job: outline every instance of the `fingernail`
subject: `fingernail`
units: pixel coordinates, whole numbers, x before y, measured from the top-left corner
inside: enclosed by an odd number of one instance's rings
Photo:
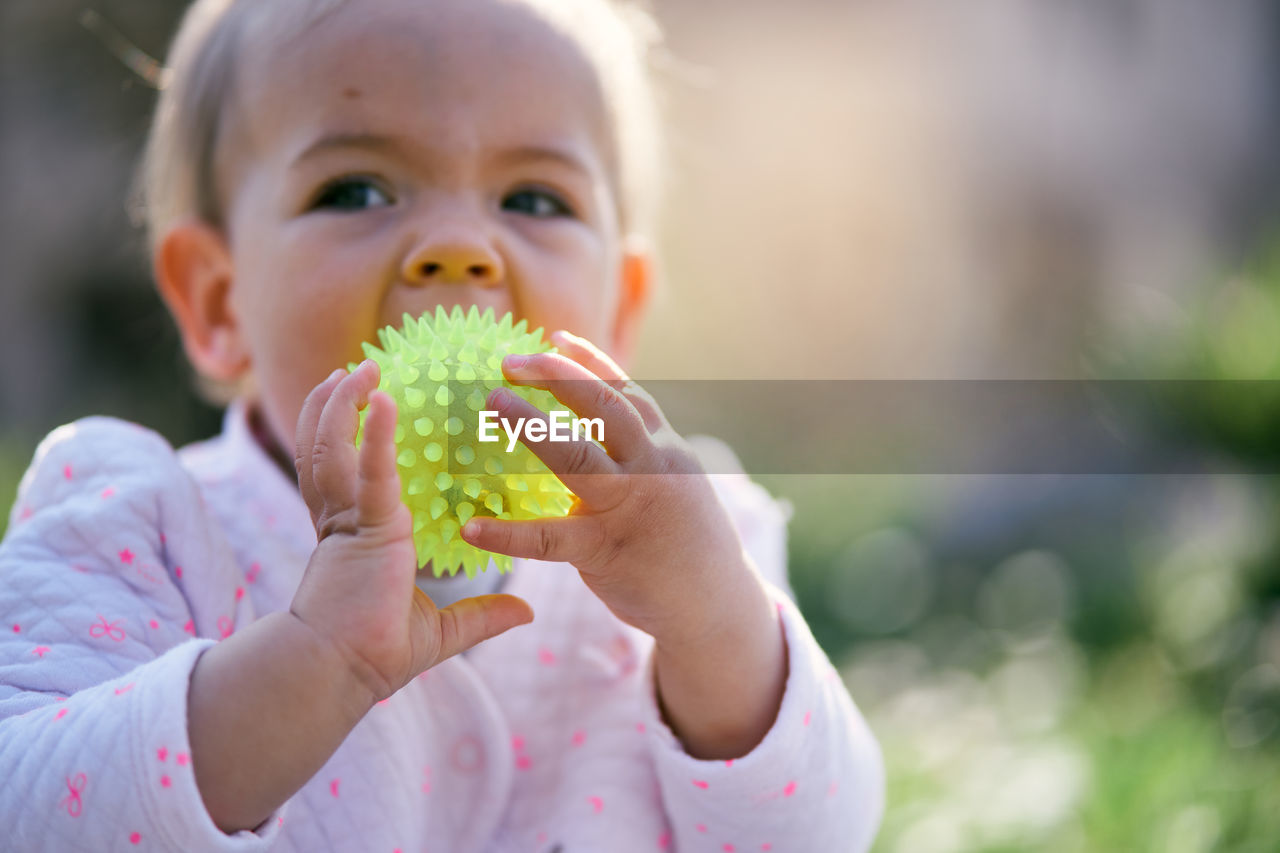
[[[474,521],[469,521],[461,528],[460,533],[463,538],[469,540],[474,540],[478,533],[478,524]]]
[[[493,407],[498,409],[503,408],[510,402],[510,393],[504,388],[498,388],[490,396],[489,402]]]
[[[338,368],[331,373],[324,382],[331,382],[340,377],[347,375],[347,371],[343,368]]]
[[[510,369],[518,369],[524,366],[528,360],[527,356],[512,354],[506,356],[503,360],[503,367]]]

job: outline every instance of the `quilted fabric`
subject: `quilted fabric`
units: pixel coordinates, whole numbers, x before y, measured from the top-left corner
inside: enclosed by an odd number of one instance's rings
[[[42,443],[20,489],[0,558],[0,842],[4,850],[425,851],[447,853],[627,853],[631,851],[858,851],[870,845],[883,805],[883,772],[878,747],[842,684],[785,593],[784,514],[778,505],[742,474],[712,478],[777,599],[789,655],[790,675],[776,725],[750,754],[734,761],[699,761],[686,754],[662,719],[654,697],[650,638],[615,619],[566,564],[518,562],[503,588],[530,601],[537,619],[430,670],[370,712],[316,776],[255,832],[223,835],[208,818],[195,785],[186,730],[186,694],[191,669],[203,650],[263,614],[287,608],[316,539],[296,487],[252,441],[242,407],[234,406],[219,438],[176,452],[152,432],[118,421],[93,417],[56,430]],[[434,591],[449,599],[480,590],[455,584]],[[476,576],[481,585],[495,583],[496,572]]]

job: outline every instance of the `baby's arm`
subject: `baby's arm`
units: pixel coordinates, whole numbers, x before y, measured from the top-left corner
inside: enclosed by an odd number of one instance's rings
[[[560,402],[583,417],[600,417],[605,425],[604,450],[586,442],[529,445],[578,497],[568,518],[517,522],[473,518],[462,533],[474,545],[514,555],[571,562],[591,589],[619,618],[653,636],[654,717],[650,720],[658,774],[676,849],[750,849],[865,850],[874,834],[883,800],[883,772],[877,745],[835,673],[795,609],[777,587],[786,575],[780,555],[769,564],[775,583],[768,584],[691,449],[669,426],[655,402],[598,349],[581,339],[556,332],[553,339],[562,352],[504,360],[503,370],[512,381],[551,390]],[[541,416],[516,395],[495,391],[488,402],[506,418]]]
[[[160,850],[261,850],[273,837],[276,821],[263,822],[327,759],[368,706],[438,660],[529,618],[528,605],[509,596],[481,597],[439,611],[412,585],[416,566],[410,543],[405,560],[394,522],[378,523],[388,505],[400,506],[393,459],[373,454],[388,451],[395,404],[375,394],[365,454],[354,449],[356,407],[378,380],[372,365],[335,390],[338,375],[312,395],[304,421],[304,490],[322,537],[290,611],[254,621],[250,600],[235,595],[239,572],[196,487],[163,439],[130,425],[91,419],[61,430],[42,446],[26,478],[0,556],[0,761],[7,775],[0,789],[0,825],[15,849],[83,849],[90,838],[98,849],[130,849],[142,840]]]
[[[246,850],[265,848],[275,834],[275,820],[258,835],[246,832],[225,836],[209,819],[195,784],[185,717],[191,668],[213,640],[253,616],[251,601],[233,594],[240,575],[218,527],[203,507],[198,489],[161,437],[115,420],[88,419],[55,431],[41,446],[19,492],[8,533],[0,548],[0,763],[5,781],[0,787],[0,825],[7,850],[126,849]]]
[[[401,501],[394,446],[395,404],[385,393],[372,392],[378,382],[378,366],[369,360],[350,375],[338,370],[310,394],[299,418],[297,461],[300,485],[320,539],[288,613],[271,614],[206,652],[192,673],[189,716],[192,755],[201,794],[216,825],[228,831],[256,826],[295,792],[323,765],[373,704],[390,695],[427,668],[479,642],[532,619],[528,604],[510,595],[494,595],[465,599],[440,611],[414,584],[417,566],[408,511]],[[354,448],[359,410],[369,405],[363,445]]]

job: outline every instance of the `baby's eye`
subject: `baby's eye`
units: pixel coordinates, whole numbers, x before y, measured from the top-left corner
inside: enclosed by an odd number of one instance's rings
[[[352,211],[389,206],[392,202],[388,195],[371,179],[351,177],[337,180],[327,185],[312,204],[312,209],[330,209],[342,211]]]
[[[523,189],[508,195],[502,202],[503,209],[529,215],[537,218],[570,217],[574,215],[573,210],[556,195],[547,191],[534,189]]]

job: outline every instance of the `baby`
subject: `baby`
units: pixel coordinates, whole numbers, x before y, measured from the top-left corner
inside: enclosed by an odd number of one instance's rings
[[[0,820],[10,849],[450,851],[601,853],[633,851],[858,851],[870,846],[883,802],[879,750],[840,681],[786,594],[781,512],[745,476],[708,477],[653,400],[624,373],[653,284],[646,246],[657,178],[657,123],[644,66],[648,17],[600,0],[197,0],[181,24],[147,150],[145,184],[155,278],[198,374],[233,394],[221,436],[176,452],[152,432],[96,417],[58,429],[41,446],[22,484],[0,558],[0,768]],[[506,358],[502,369],[512,383],[552,389],[569,410],[604,422],[607,442],[530,445],[577,496],[569,517],[521,522],[475,517],[461,532],[476,547],[518,557],[512,575],[419,579],[392,436],[396,413],[371,360],[348,372],[378,328],[441,305],[491,307],[551,330],[558,353]],[[503,417],[546,417],[501,389],[486,402]],[[361,410],[367,413],[362,444],[354,442]]]

